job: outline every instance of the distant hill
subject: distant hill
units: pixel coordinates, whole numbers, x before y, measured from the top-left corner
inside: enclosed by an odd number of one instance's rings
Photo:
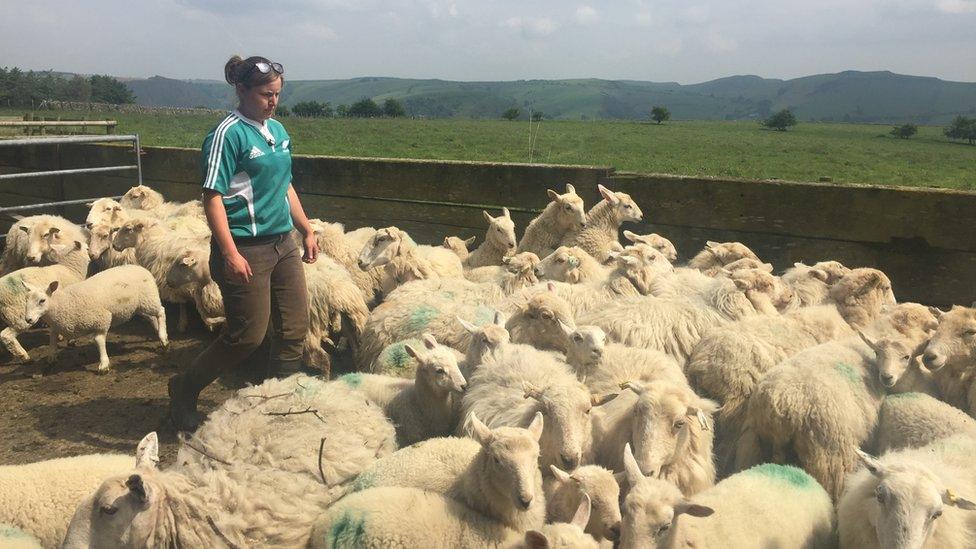
[[[733,76],[693,85],[621,80],[580,79],[566,80],[527,80],[496,82],[465,82],[425,79],[366,77],[343,80],[288,80],[281,100],[288,106],[304,100],[328,101],[334,106],[369,97],[380,102],[391,97],[402,101],[409,115],[432,117],[498,118],[505,109],[517,105],[526,117],[528,111],[542,111],[548,119],[646,119],[652,105],[667,105],[675,119],[737,120],[761,118],[781,108],[790,107],[800,119],[857,122],[943,124],[958,114],[976,115],[976,83],[949,82],[935,78],[900,75],[885,71],[873,72],[849,71],[784,80],[747,76]],[[139,102],[144,105],[225,108],[233,106],[233,90],[222,81],[185,81],[156,76],[146,79],[125,79]]]

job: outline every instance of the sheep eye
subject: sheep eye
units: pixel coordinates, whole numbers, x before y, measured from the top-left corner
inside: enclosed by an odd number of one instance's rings
[[[942,510],[938,510],[931,515],[931,520],[935,520],[942,516]]]
[[[876,489],[875,493],[875,497],[878,502],[883,504],[885,499],[884,493],[880,486]]]
[[[911,359],[910,355],[905,355],[901,358],[906,361]]]
[[[668,530],[670,526],[669,524],[665,524],[661,526],[657,529],[657,534],[662,534]]]
[[[681,428],[685,426],[686,422],[683,420],[678,420],[673,423],[673,430],[676,431],[680,430]]]
[[[976,330],[967,330],[965,333],[966,336],[972,336],[976,335]]]
[[[100,508],[100,512],[107,515],[114,515],[118,510],[118,508],[114,506],[108,505],[102,505]]]
[[[446,375],[446,371],[443,369],[438,369],[437,372],[438,375],[443,377],[444,376]]]
[[[629,204],[624,205],[625,209],[630,209],[633,207]]]
[[[562,258],[558,258],[555,260],[559,263],[564,263],[565,261],[566,260]]]
[[[573,341],[580,342],[578,341],[582,341],[582,336],[579,334],[574,334],[573,337]]]

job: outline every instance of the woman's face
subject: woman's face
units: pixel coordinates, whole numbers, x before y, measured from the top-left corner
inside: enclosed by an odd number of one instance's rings
[[[267,84],[253,87],[249,89],[242,85],[238,85],[238,94],[240,101],[239,107],[242,113],[249,118],[258,121],[263,121],[272,117],[278,102],[282,86],[282,81],[280,77]]]

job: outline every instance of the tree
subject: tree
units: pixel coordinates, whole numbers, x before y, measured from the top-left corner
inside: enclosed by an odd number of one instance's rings
[[[303,101],[294,104],[292,110],[295,115],[299,117],[305,117],[309,118],[314,117],[320,117],[324,116],[323,104],[316,101]]]
[[[796,118],[790,109],[783,109],[761,122],[763,126],[780,131],[786,131],[788,127],[794,126],[798,123]]]
[[[515,107],[511,107],[505,111],[501,116],[505,119],[511,121],[518,119],[521,113],[519,108]]]
[[[405,116],[406,112],[402,104],[397,99],[389,98],[385,100],[383,107],[383,115],[392,118]]]
[[[917,133],[917,125],[910,123],[908,123],[903,125],[894,127],[890,132],[890,134],[896,137],[903,139],[908,139]]]
[[[367,118],[382,117],[383,112],[379,106],[370,98],[363,98],[349,107],[348,112],[348,116],[352,117]]]
[[[670,119],[671,113],[666,107],[662,106],[654,106],[651,111],[651,117],[657,124],[661,124],[662,122]]]
[[[281,117],[289,117],[291,114],[291,112],[287,106],[283,104],[280,104],[276,107],[275,112],[276,116]]]
[[[130,89],[123,83],[110,76],[100,75],[92,75],[89,80],[91,87],[91,96],[93,101],[117,104],[135,103],[135,97]]]
[[[335,112],[337,117],[341,117],[344,118],[349,116],[349,106],[344,104],[339,104],[336,108]]]
[[[970,145],[976,144],[976,119],[972,119],[959,115],[952,122],[949,127],[944,129],[944,135],[951,139],[967,140]]]
[[[531,120],[537,122],[542,121],[544,117],[544,113],[540,111],[537,111],[532,113]]]
[[[66,88],[66,94],[68,99],[72,101],[87,102],[91,101],[92,95],[92,89],[91,82],[87,79],[79,75],[75,75],[72,79],[68,81]]]

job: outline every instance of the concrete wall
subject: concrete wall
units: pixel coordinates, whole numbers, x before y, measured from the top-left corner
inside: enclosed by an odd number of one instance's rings
[[[480,210],[509,206],[520,230],[547,202],[545,188],[561,190],[566,182],[573,182],[589,206],[597,201],[596,183],[632,194],[650,222],[630,229],[640,232],[656,231],[672,239],[685,260],[709,241],[740,240],[781,270],[798,261],[838,260],[852,266],[874,266],[890,274],[899,299],[940,305],[967,304],[976,298],[971,282],[976,278],[976,241],[970,237],[976,216],[976,193],[821,184],[724,180],[658,175],[619,173],[608,167],[528,165],[443,161],[295,156],[295,184],[310,215],[345,223],[347,227],[399,225],[425,243],[439,243],[445,235],[483,236],[485,226]],[[121,194],[134,183],[134,176],[81,176],[0,182],[0,205]],[[94,145],[0,149],[0,172],[132,163],[133,154],[124,147]],[[147,148],[143,157],[144,181],[175,201],[199,197],[199,151],[185,149]],[[64,214],[77,220],[84,217],[84,208],[65,208]]]

